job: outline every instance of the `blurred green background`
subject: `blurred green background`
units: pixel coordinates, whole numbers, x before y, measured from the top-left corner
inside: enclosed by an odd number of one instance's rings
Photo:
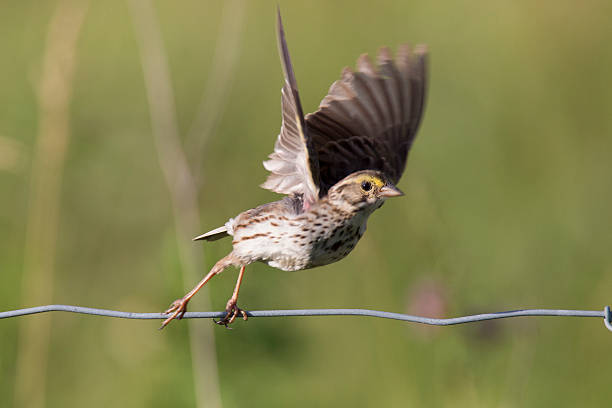
[[[298,273],[284,273],[259,263],[248,268],[239,304],[248,309],[358,307],[443,317],[520,308],[570,308],[599,310],[612,302],[612,221],[612,113],[612,3],[606,0],[585,2],[565,1],[436,1],[280,1],[305,111],[314,111],[330,85],[362,53],[407,42],[428,44],[431,55],[429,93],[424,121],[400,185],[407,196],[391,201],[371,218],[367,233],[350,257],[330,266]],[[134,17],[140,6],[119,1],[91,2],[88,7],[62,2],[2,2],[0,24],[0,311],[38,305],[41,301],[132,311],[161,311],[199,279],[183,279],[178,247],[190,239],[175,232],[171,200],[156,151]],[[436,406],[475,407],[606,406],[612,374],[612,337],[599,319],[529,318],[433,329],[376,318],[259,318],[235,324],[232,331],[213,327],[216,359],[196,363],[219,374],[218,389],[224,407],[263,406]],[[198,182],[198,207],[202,225],[187,233],[195,235],[221,225],[228,217],[278,197],[258,187],[267,175],[261,163],[271,150],[280,126],[280,92],[282,78],[275,38],[275,1],[154,1],[153,6],[169,67],[179,133]],[[67,314],[48,314],[0,321],[0,406],[216,406],[195,378],[187,323],[178,321],[159,333],[157,321],[131,321]],[[33,193],[33,169],[46,159],[35,154],[41,137],[57,137],[41,128],[40,86],[53,18],[74,6],[83,9],[82,27],[76,30],[74,74],[69,77],[68,141],[56,173],[58,210],[32,220],[32,208],[54,208]],[[51,284],[23,275],[36,272],[37,250],[28,250],[28,227],[58,224],[39,246],[52,258]],[[222,310],[235,282],[236,271],[229,270],[208,285],[213,310]],[[201,275],[231,248],[228,240],[211,243],[187,243],[206,257]],[[39,345],[40,354],[24,357],[25,320],[33,329],[50,327]],[[24,387],[30,380],[38,401],[30,404]],[[60,31],[74,29],[69,20],[57,25]],[[221,72],[227,79],[208,82]]]

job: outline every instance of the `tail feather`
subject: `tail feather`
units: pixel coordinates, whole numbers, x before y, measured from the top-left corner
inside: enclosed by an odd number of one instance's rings
[[[200,240],[213,241],[229,236],[228,231],[226,226],[225,225],[220,227],[193,238],[193,242],[194,241]]]

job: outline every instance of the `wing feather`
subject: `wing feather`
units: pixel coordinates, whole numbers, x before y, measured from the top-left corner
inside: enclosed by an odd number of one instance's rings
[[[426,50],[423,45],[413,49],[405,44],[399,48],[394,61],[388,48],[384,47],[379,50],[376,67],[367,55],[363,55],[358,59],[356,73],[346,67],[339,81],[334,82],[316,112],[306,116],[306,123],[319,160],[320,194],[324,195],[329,188],[344,177],[356,171],[370,169],[383,171],[394,183],[398,182],[404,170],[408,153],[417,131],[422,117],[426,88]]]
[[[285,78],[285,84],[282,89],[281,103],[282,111],[282,121],[281,130],[274,147],[274,151],[264,163],[264,167],[271,173],[261,187],[283,194],[302,195],[305,209],[319,198],[319,173],[318,160],[310,138],[308,132],[299,96],[297,83],[289,54],[279,9],[278,14],[278,32],[279,50]]]
[[[424,46],[412,48],[407,45],[400,46],[394,60],[388,47],[384,47],[379,50],[376,64],[365,54],[358,58],[356,71],[344,68],[339,80],[333,83],[317,111],[304,117],[279,10],[278,15],[278,40],[285,81],[281,95],[282,118],[281,130],[274,147],[274,151],[263,165],[270,173],[262,187],[280,193],[300,197],[305,209],[326,193],[331,186],[353,172],[369,169],[382,171],[396,184],[404,171],[408,154],[422,118],[426,91],[426,50]]]

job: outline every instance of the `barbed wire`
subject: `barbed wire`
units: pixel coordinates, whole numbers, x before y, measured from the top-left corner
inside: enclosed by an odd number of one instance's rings
[[[285,317],[308,316],[364,316],[397,320],[430,325],[444,326],[498,319],[518,317],[537,316],[593,317],[603,318],[605,327],[612,332],[612,317],[610,306],[606,306],[603,311],[589,310],[542,309],[526,309],[470,315],[452,318],[433,318],[365,309],[311,309],[246,311],[247,317]],[[167,315],[160,313],[137,313],[67,305],[47,305],[1,312],[0,319],[50,312],[65,312],[128,319],[166,319]],[[182,318],[224,318],[225,312],[187,312]]]

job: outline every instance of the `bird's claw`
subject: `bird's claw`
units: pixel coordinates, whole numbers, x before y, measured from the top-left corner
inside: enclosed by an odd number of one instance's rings
[[[243,320],[248,320],[248,317],[245,311],[237,307],[236,300],[230,299],[227,304],[226,309],[226,314],[224,318],[218,321],[217,320],[213,320],[216,324],[223,325],[227,328],[230,329],[229,325],[233,323],[238,316],[242,316]]]
[[[172,320],[176,319],[181,320],[186,311],[188,300],[182,298],[174,301],[171,305],[167,310],[162,313],[165,314],[172,314],[161,324],[160,330],[166,327]]]

